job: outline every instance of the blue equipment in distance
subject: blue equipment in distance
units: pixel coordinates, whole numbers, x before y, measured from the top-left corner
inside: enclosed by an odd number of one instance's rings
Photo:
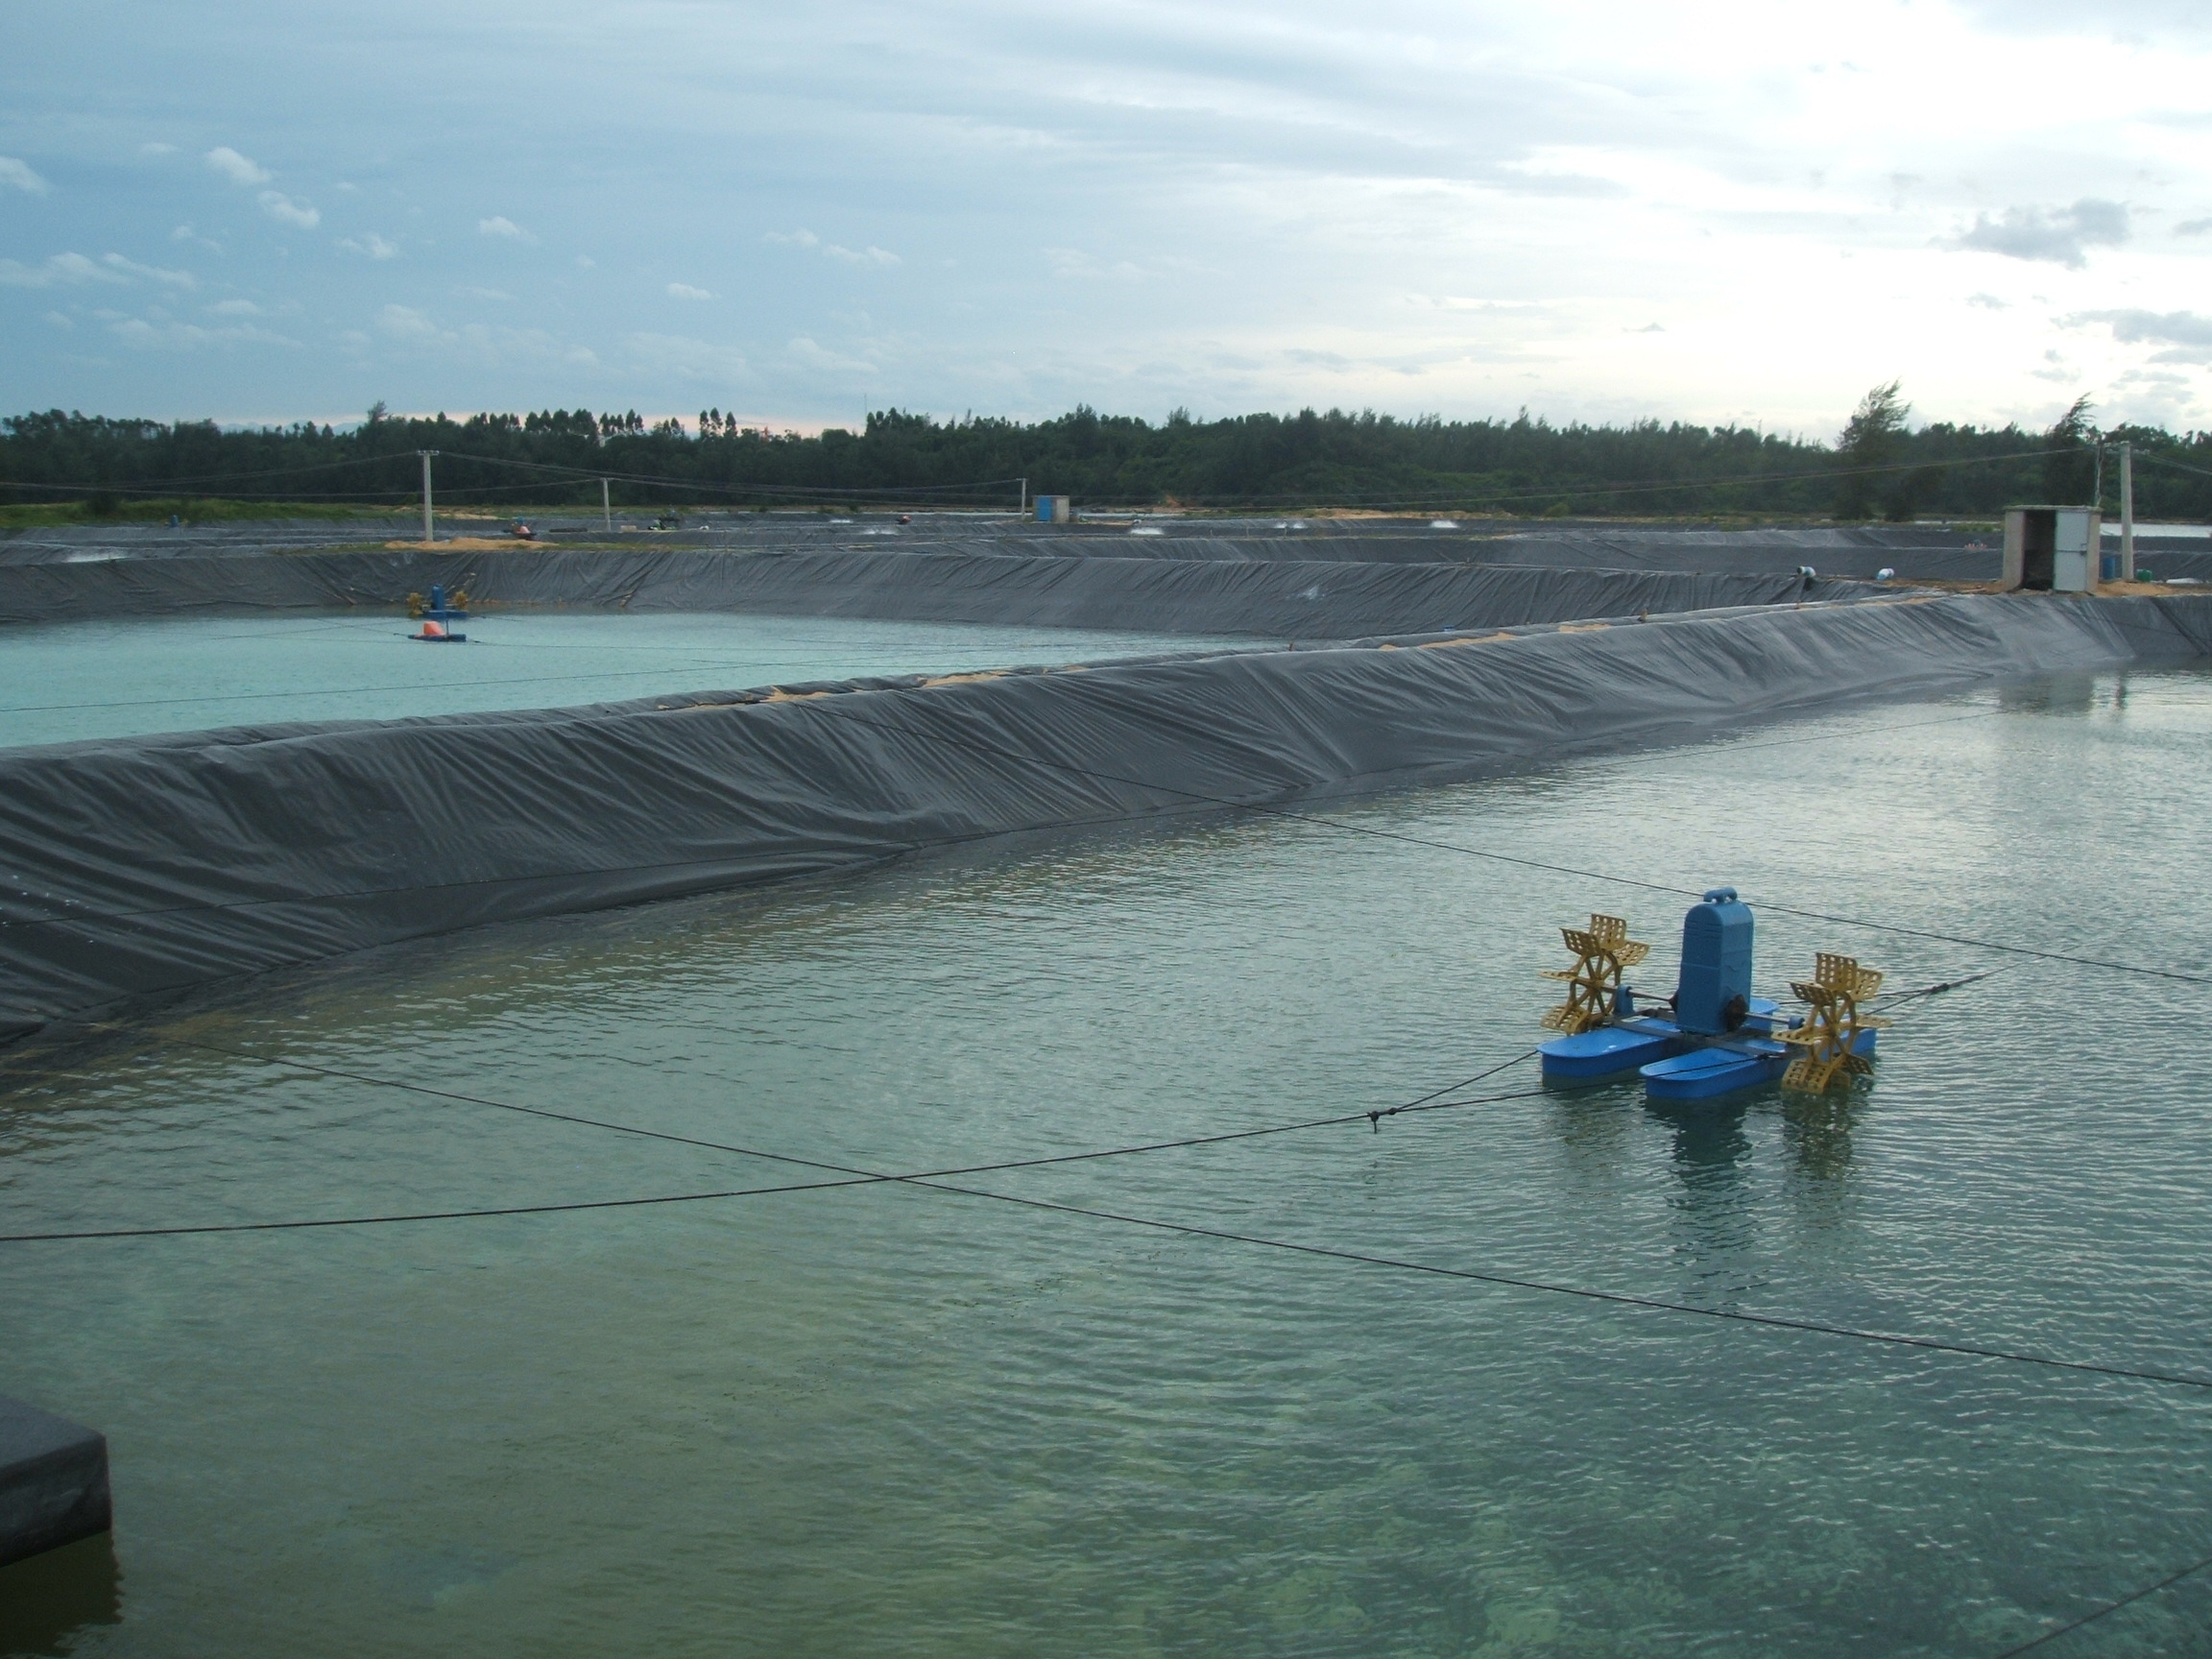
[[[465,609],[447,605],[445,590],[442,585],[433,585],[428,604],[417,613],[422,624],[421,632],[407,637],[421,642],[467,642],[466,635],[453,629],[451,623],[467,620],[469,613]]]
[[[1591,1085],[1636,1070],[1652,1100],[1697,1100],[1777,1080],[1816,1090],[1863,1070],[1876,1048],[1876,1022],[1857,1013],[1857,998],[1872,994],[1882,977],[1846,958],[1820,956],[1816,980],[1791,987],[1812,1008],[1810,1017],[1782,1013],[1776,1000],[1751,996],[1754,932],[1753,913],[1731,887],[1711,889],[1684,917],[1679,985],[1672,998],[1651,1000],[1665,1013],[1639,1012],[1638,994],[1622,980],[1622,971],[1642,961],[1649,947],[1626,938],[1624,922],[1593,915],[1590,928],[1561,930],[1577,958],[1575,968],[1550,975],[1569,983],[1569,1000],[1547,1015],[1544,1022],[1564,1033],[1539,1046],[1545,1081]]]

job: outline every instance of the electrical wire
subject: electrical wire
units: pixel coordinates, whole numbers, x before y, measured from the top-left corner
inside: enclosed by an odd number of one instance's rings
[[[2138,461],[2149,461],[2154,465],[2212,479],[2212,470],[2170,459],[2145,449],[2138,448],[2133,451],[2133,458]]]
[[[1334,1247],[1273,1238],[979,1189],[954,1186],[944,1180],[918,1179],[913,1183],[939,1190],[1151,1230],[1366,1265],[1565,1296],[1622,1306],[1973,1358],[2211,1390],[2212,1377],[2066,1359],[2031,1353],[1844,1327],[1816,1321],[1681,1303],[1471,1269],[1451,1267]]]
[[[12,479],[0,479],[0,489],[129,490],[155,487],[162,482],[170,484],[196,484],[232,482],[271,477],[294,476],[398,460],[415,460],[417,451],[396,452],[289,467],[225,473],[186,475],[163,481],[141,479],[116,483],[84,483],[51,485]]]
[[[1545,1088],[1463,1101],[1440,1099],[1536,1056],[1533,1048],[1461,1081],[1393,1107],[1167,1141],[904,1173],[886,1173],[472,1094],[167,1034],[161,1040],[175,1046],[306,1073],[648,1140],[805,1167],[850,1178],[825,1183],[653,1197],[461,1211],[255,1223],[218,1223],[164,1227],[0,1235],[0,1243],[50,1242],[98,1238],[145,1238],[468,1218],[674,1203],[890,1182],[926,1182],[936,1178],[1003,1172],[1213,1145],[1352,1124],[1414,1112],[1459,1108],[1545,1096]],[[126,1028],[103,1023],[97,1028],[120,1032]]]
[[[1025,764],[1038,764],[1100,781],[1177,796],[1215,805],[1310,824],[1341,831],[1455,853],[1483,859],[1679,897],[1702,898],[1702,890],[1594,871],[1358,824],[1262,803],[1222,798],[1162,783],[1098,771],[1034,754],[1027,755],[908,726],[889,726],[847,713],[832,704],[830,712],[836,717],[895,735],[933,740]],[[2212,975],[2055,951],[1807,909],[1763,900],[1760,907],[1784,914],[1895,935],[1966,946],[2001,953],[2196,984],[2212,984]]]
[[[1439,490],[1424,495],[1341,494],[1317,503],[1311,496],[1236,496],[1219,498],[1227,504],[1260,506],[1284,504],[1421,508],[1445,504],[1501,503],[1796,483],[1927,471],[2040,458],[2069,450],[2045,448],[1999,454],[1779,473],[1756,473],[1665,481],[1602,481],[1515,492]],[[624,472],[443,449],[432,452],[440,458],[527,470],[581,484],[599,480],[732,495],[780,495],[797,498],[897,500],[998,490],[1022,481],[1015,477],[949,485],[878,486],[801,485],[735,482]],[[0,487],[64,493],[99,491],[136,495],[194,494],[175,488],[178,483],[252,479],[414,459],[421,451],[396,451],[384,454],[254,473],[203,475],[197,479],[109,484],[52,484],[0,480]],[[524,486],[473,486],[440,492],[447,499],[518,490]],[[415,492],[395,490],[357,493],[399,499]]]
[[[2171,1587],[2212,1567],[2212,1555],[2083,1616],[1996,1655],[1994,1659],[2016,1659],[2017,1655],[2025,1654]]]
[[[901,1185],[1155,1231],[1347,1262],[1658,1311],[2126,1380],[2212,1389],[2212,1377],[2065,1358],[1936,1338],[1868,1331],[1782,1315],[1706,1307],[1476,1269],[1445,1266],[1336,1247],[1286,1240],[952,1184],[953,1177],[1042,1167],[1345,1125],[1377,1116],[1536,1097],[1549,1092],[1540,1090],[1464,1101],[1437,1099],[1530,1057],[1522,1054],[1468,1080],[1379,1114],[1358,1113],[1182,1140],[935,1170],[891,1173],[717,1142],[449,1091],[171,1036],[167,1041],[260,1063],[659,1141],[781,1162],[848,1178],[836,1181],[626,1199],[285,1222],[239,1223],[0,1236],[0,1244],[273,1231],[642,1207],[852,1186]],[[1931,995],[1963,981],[1925,989]]]
[[[508,468],[557,477],[575,484],[605,481],[732,493],[839,498],[883,497],[892,499],[989,492],[1021,482],[1016,477],[943,485],[854,486],[741,483],[608,470],[449,450],[431,451],[439,459]],[[342,469],[417,460],[421,451],[396,451],[384,454],[286,468],[157,479],[107,482],[52,483],[0,479],[0,487],[66,494],[100,491],[139,496],[202,495],[209,493],[181,487],[303,475]],[[449,486],[434,492],[437,499],[518,491],[532,487],[519,484],[507,486]],[[342,493],[332,495],[295,493],[289,499],[349,499],[367,494],[402,499],[421,493],[416,488]]]
[[[1884,993],[1870,999],[1867,1005],[1870,1012],[1879,1006],[1885,1014],[1907,1002],[1942,994],[1990,978],[2009,970],[2002,967],[1987,970],[1924,987],[1893,993]]]
[[[1831,469],[1791,473],[1759,473],[1657,482],[1599,482],[1587,486],[1560,485],[1510,493],[1467,490],[1439,490],[1425,495],[1342,495],[1316,504],[1312,497],[1292,495],[1214,497],[1219,504],[1279,505],[1291,504],[1416,508],[1487,504],[1510,501],[1553,500],[1751,485],[1776,485],[1851,477],[1927,471],[2037,458],[2072,451],[2063,447],[1853,468]]]
[[[597,480],[726,493],[826,496],[835,499],[869,497],[905,498],[913,496],[1001,490],[1005,485],[1022,482],[1018,476],[940,486],[879,486],[793,485],[706,480],[603,470],[443,449],[438,455],[447,458],[559,475],[579,483]]]

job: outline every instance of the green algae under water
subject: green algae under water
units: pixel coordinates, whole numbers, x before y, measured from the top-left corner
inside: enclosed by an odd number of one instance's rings
[[[2212,1553],[2212,1393],[1671,1314],[1161,1232],[902,1185],[634,1208],[301,1232],[0,1246],[0,1388],[103,1428],[115,1458],[116,1535],[0,1575],[0,1643],[93,1655],[1993,1654]],[[1670,982],[1683,899],[1289,820],[1218,817],[894,867],[835,882],[485,931],[303,971],[149,1018],[133,1034],[0,1059],[0,1203],[9,1232],[351,1215],[685,1193],[830,1178],[787,1164],[635,1138],[207,1052],[198,1042],[880,1171],[982,1164],[1390,1107],[1529,1049],[1564,924],[1607,909],[1657,945],[1647,983]],[[2002,964],[1999,976],[1917,1005],[1890,1035],[1873,1085],[1822,1102],[1767,1092],[1668,1113],[1628,1088],[1545,1094],[1524,1063],[1474,1090],[1493,1104],[1188,1150],[961,1178],[990,1191],[1556,1284],[2152,1369],[2212,1372],[2212,1142],[2199,986],[1767,911],[1759,920],[1763,990],[1841,949],[1910,987]],[[2212,974],[2199,877],[2212,780],[2212,676],[2162,672],[1893,707],[1327,809],[1365,828],[1941,932]],[[2212,1582],[2195,1578],[2047,1647],[2050,1655],[2183,1650],[2212,1623]]]
[[[677,690],[732,689],[908,672],[959,672],[1021,662],[1055,664],[1262,641],[1093,630],[714,613],[651,613],[491,612],[470,618],[462,642],[428,645],[407,639],[412,625],[397,614],[133,619],[0,628],[0,746],[42,744],[244,724],[400,717],[616,701]]]

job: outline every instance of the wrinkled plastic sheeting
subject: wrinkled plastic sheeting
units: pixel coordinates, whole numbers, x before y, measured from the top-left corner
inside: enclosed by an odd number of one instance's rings
[[[0,568],[0,621],[35,622],[144,615],[276,613],[349,608],[391,609],[435,583],[468,591],[476,610],[512,606],[671,612],[726,611],[1301,638],[1335,638],[1839,597],[1877,590],[1856,584],[1803,583],[1795,574],[1713,575],[1341,562],[1230,562],[853,551],[731,553],[686,549],[621,551],[546,550],[434,553],[395,551],[100,562]]]
[[[1932,694],[1978,684],[2201,657],[2212,644],[2212,608],[2186,601],[1955,596],[1671,618],[1413,646],[1235,652],[775,700],[732,693],[397,721],[279,726],[90,742],[0,754],[0,1030],[18,1032],[108,1003],[486,923],[572,912],[851,868],[903,853],[984,837],[1469,777],[1586,752],[1662,745],[1747,721],[1822,710],[1846,698]]]

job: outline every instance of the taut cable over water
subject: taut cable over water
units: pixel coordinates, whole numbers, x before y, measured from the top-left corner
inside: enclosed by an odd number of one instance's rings
[[[901,1185],[1224,1242],[1639,1309],[2013,1363],[2212,1390],[2212,1377],[2085,1361],[1934,1338],[1867,1331],[1822,1322],[1680,1303],[1479,1270],[1443,1266],[1341,1248],[1286,1240],[951,1184],[952,1177],[1027,1169],[1224,1143],[1376,1119],[1406,1113],[1467,1107],[1541,1096],[1543,1090],[1456,1101],[1436,1098],[1528,1059],[1533,1050],[1398,1107],[1165,1142],[910,1172],[880,1171],[638,1127],[172,1036],[167,1042],[234,1058],[581,1126],[834,1172],[848,1179],[648,1197],[403,1214],[136,1229],[112,1229],[0,1236],[1,1244],[285,1231],[635,1208],[871,1186]],[[1989,975],[1982,974],[1900,994],[1906,997],[1929,997]]]

